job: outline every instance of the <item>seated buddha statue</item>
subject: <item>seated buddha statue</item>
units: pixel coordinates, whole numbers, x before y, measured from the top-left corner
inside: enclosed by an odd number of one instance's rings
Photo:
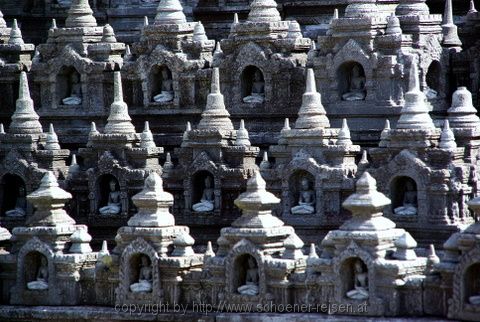
[[[108,215],[119,214],[121,211],[121,202],[120,193],[121,192],[117,191],[117,185],[114,179],[109,182],[109,186],[110,190],[108,198],[107,205],[100,208],[99,209],[100,214],[104,215]]]
[[[301,183],[301,192],[300,190],[298,205],[291,208],[291,214],[297,214],[301,215],[314,213],[315,209],[314,207],[315,203],[315,193],[310,187],[310,181],[306,178],[302,178]]]
[[[254,74],[251,94],[243,98],[244,103],[263,103],[265,99],[265,84],[261,71],[257,69]]]
[[[155,95],[154,94],[153,100],[156,102],[160,103],[169,102],[173,100],[174,96],[173,85],[173,81],[168,70],[166,68],[162,68],[161,73],[161,84],[160,88],[161,92]]]
[[[197,212],[208,212],[213,210],[214,208],[214,190],[212,187],[211,177],[207,176],[205,179],[204,184],[204,188],[200,202],[197,203],[192,206],[192,209]]]
[[[366,96],[365,85],[366,79],[362,74],[359,65],[354,65],[351,72],[348,83],[348,88],[347,92],[342,95],[342,99],[346,101],[351,101],[364,100]]]
[[[79,77],[80,76],[76,73],[74,72],[70,74],[69,78],[69,82],[70,92],[68,97],[62,99],[62,103],[65,105],[80,105],[82,102],[82,94],[81,85]]]

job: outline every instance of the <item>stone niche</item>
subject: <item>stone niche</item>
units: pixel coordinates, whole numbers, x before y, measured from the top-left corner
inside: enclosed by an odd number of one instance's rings
[[[333,265],[334,272],[338,277],[335,282],[335,298],[338,303],[363,303],[367,301],[369,306],[373,312],[381,313],[383,310],[384,301],[377,297],[375,288],[375,284],[378,280],[375,276],[375,266],[373,257],[368,252],[363,250],[354,243],[351,243],[339,256],[334,258]]]
[[[81,76],[74,66],[63,66],[58,73],[56,77],[56,95],[59,107],[66,108],[70,108],[71,105],[81,105],[83,101],[82,88]],[[65,106],[66,104],[62,101],[69,97],[78,97],[80,103],[76,104],[70,104],[70,106]]]
[[[476,306],[480,309],[480,261],[467,267],[465,273],[463,283],[464,295],[464,299],[465,303],[469,305]]]
[[[96,190],[97,192],[98,208],[99,209],[106,206],[110,203],[110,194],[113,192],[120,192],[120,185],[118,179],[114,176],[110,174],[103,174],[97,178],[97,186]],[[120,215],[123,207],[120,207],[119,211],[116,215]]]
[[[283,189],[284,195],[284,200],[288,200],[284,205],[284,209],[287,216],[289,214],[294,215],[314,215],[317,213],[317,209],[316,205],[318,200],[316,190],[316,179],[314,175],[307,171],[302,169],[296,169],[288,178],[283,180],[288,180],[288,189]],[[304,182],[308,182],[308,190],[313,191],[314,195],[312,200],[314,211],[308,214],[303,213],[299,214],[292,214],[292,208],[299,206],[300,195],[302,191]]]
[[[447,278],[452,278],[452,284],[453,288],[449,302],[448,313],[449,318],[473,321],[477,320],[480,313],[480,249],[477,244],[473,244],[473,234],[478,233],[478,225],[474,224],[468,228],[457,238],[456,246],[457,250],[461,246],[469,251],[460,251],[462,254],[459,261],[454,268],[452,277],[446,271],[447,265],[451,264],[446,261],[442,261],[439,265],[444,279],[443,283],[448,282]]]
[[[158,261],[159,257],[157,253],[150,244],[141,238],[137,238],[126,247],[123,251],[120,258],[119,277],[119,285],[116,291],[116,303],[136,303],[140,304],[145,303],[161,303],[163,300],[163,290],[161,286],[159,265]],[[149,275],[151,279],[149,280],[151,291],[134,291],[135,287],[141,283],[140,279],[144,279],[145,275],[141,269],[150,269]]]
[[[296,112],[295,107],[299,105],[304,81],[304,68],[293,62],[300,54],[291,54],[285,57],[270,52],[271,48],[265,48],[252,42],[236,44],[224,43],[228,40],[222,40],[222,48],[226,48],[225,60],[220,65],[222,72],[222,82],[226,89],[225,94],[226,102],[233,117],[248,112],[252,116],[258,117],[266,111],[275,115],[281,115],[276,126],[280,127],[282,118]],[[252,111],[252,107],[261,107],[261,109]],[[260,96],[255,99],[256,93]],[[247,118],[246,122],[251,123]],[[237,48],[228,48],[232,46]]]
[[[341,283],[340,292],[344,299],[351,299],[348,294],[350,291],[355,290],[356,286],[358,287],[359,282],[356,276],[358,274],[357,271],[360,271],[360,274],[366,274],[364,279],[362,279],[363,286],[367,292],[370,289],[368,288],[369,276],[368,269],[366,265],[360,258],[356,257],[351,257],[343,261],[340,268]],[[369,297],[366,297],[364,300]]]
[[[40,281],[38,279],[44,280],[48,284],[49,277],[48,274],[48,260],[46,256],[41,253],[37,251],[32,251],[25,255],[24,261],[26,270],[25,271],[25,289],[31,289],[32,282]],[[46,291],[48,288],[45,288]]]
[[[417,209],[418,207],[418,193],[417,184],[414,179],[408,176],[399,176],[392,178],[390,185],[390,199],[392,200],[391,211],[392,215],[401,216],[416,216],[418,213]],[[415,207],[407,210],[406,207]]]
[[[103,223],[107,225],[113,222],[121,223],[126,219],[129,212],[133,206],[130,201],[130,197],[140,190],[143,183],[144,175],[142,170],[136,170],[120,166],[119,161],[110,153],[107,150],[98,161],[98,167],[91,168],[87,171],[90,206],[89,221],[99,224]],[[101,209],[110,206],[110,208]],[[119,208],[117,212],[116,206]],[[114,185],[114,190],[111,189]]]
[[[19,175],[7,173],[2,176],[0,183],[0,194],[1,216],[14,217],[18,218],[26,215],[27,211],[27,207],[26,196],[27,192],[25,182]]]
[[[174,100],[174,92],[172,72],[167,66],[163,65],[155,65],[151,67],[149,78],[149,84],[148,82],[149,90],[149,98],[152,103],[157,103],[156,97],[159,95],[163,95],[161,99],[158,103],[163,104],[169,103]],[[171,94],[171,98],[167,96]]]
[[[232,247],[225,260],[225,278],[228,302],[239,303],[245,302],[254,303],[260,303],[272,295],[267,294],[265,264],[265,258],[261,253],[257,246],[245,240],[243,240]],[[250,287],[250,291],[241,291],[243,287]]]
[[[426,93],[428,99],[429,98],[446,97],[445,93],[450,92],[445,87],[445,82],[441,79],[443,79],[442,71],[442,67],[439,61],[433,60],[428,67],[426,72],[425,79],[426,88],[423,89]]]
[[[201,103],[205,101],[206,94],[208,93],[208,81],[209,71],[204,67],[210,64],[199,58],[186,59],[191,57],[185,54],[167,50],[163,46],[159,45],[149,53],[144,52],[138,53],[139,57],[137,60],[127,62],[123,70],[124,78],[126,86],[126,92],[134,94],[129,105],[140,112],[147,113],[151,113],[152,109],[160,111],[166,109],[181,109],[189,111],[201,112],[197,108],[197,103]],[[148,50],[144,48],[140,49],[141,43],[136,48],[134,45],[133,50]],[[174,123],[180,127],[180,124]]]
[[[478,237],[480,232],[480,222],[477,221],[472,224],[461,231],[452,235],[444,244],[445,255],[441,259],[434,267],[440,278],[435,281],[439,286],[438,294],[449,300],[445,304],[446,310],[441,313],[448,316],[451,319],[456,319],[464,321],[477,321],[480,314],[480,241]],[[480,209],[480,198],[477,197],[469,201],[468,205],[475,213],[478,216]]]
[[[396,155],[390,154],[388,163],[379,159],[380,155],[374,149],[369,151],[374,161],[371,171],[378,181],[379,190],[392,198],[392,205],[384,210],[385,215],[395,221],[399,226],[408,230],[420,244],[426,246],[431,243],[438,245],[445,240],[465,222],[472,221],[471,217],[466,210],[466,199],[471,192],[465,183],[469,175],[465,170],[457,171],[461,166],[455,167],[442,171],[434,171],[434,165],[426,163],[427,160],[419,158],[421,154],[415,151],[403,150]],[[407,207],[407,199],[416,200],[416,214],[414,214],[413,208]],[[416,197],[412,196],[405,196],[408,190],[416,190]],[[437,152],[433,151],[431,160],[435,157],[440,158],[433,153],[441,154],[446,152]],[[379,168],[378,160],[382,164]],[[399,211],[401,207],[404,211]]]
[[[240,103],[247,103],[248,97],[253,104],[263,104],[265,99],[265,82],[264,73],[256,66],[251,65],[244,68],[241,74],[241,99]]]
[[[19,251],[17,259],[17,273],[15,286],[12,290],[12,303],[21,302],[27,305],[33,305],[46,302],[43,301],[52,301],[60,303],[60,290],[57,286],[57,274],[54,263],[54,255],[50,247],[35,237],[25,244]],[[40,281],[41,279],[49,286],[36,289],[30,286],[32,282]]]
[[[360,63],[353,61],[343,62],[338,68],[337,71],[337,85],[339,97],[344,101],[353,100],[364,100],[367,95],[365,71],[363,67]]]
[[[145,254],[141,253],[138,253],[131,255],[129,261],[126,265],[130,268],[130,273],[126,280],[130,286],[136,283],[140,280],[141,276],[141,269],[145,267],[151,268],[152,262],[149,256]],[[144,291],[148,293],[152,291]],[[130,291],[133,292],[131,288],[130,287]]]
[[[262,141],[265,145],[275,143],[274,139],[267,136],[266,132],[278,130],[281,126],[283,119],[295,114],[300,103],[304,80],[304,72],[307,61],[308,52],[312,45],[311,39],[303,37],[299,24],[295,20],[283,21],[277,9],[276,2],[272,1],[267,4],[252,0],[250,4],[250,12],[246,20],[236,20],[232,23],[228,37],[219,41],[223,53],[215,52],[213,63],[215,67],[219,67],[221,71],[226,104],[233,119],[244,118],[246,123],[250,125],[251,138],[254,143]]]
[[[202,211],[204,212],[213,213],[217,209],[220,204],[220,199],[216,197],[221,195],[221,191],[218,186],[219,186],[215,179],[214,175],[210,172],[206,170],[200,170],[194,173],[193,178],[190,182],[190,186],[188,190],[192,192],[190,196],[190,202],[188,202],[192,207],[196,204],[200,202],[207,197],[207,200],[212,201],[213,205],[213,209],[209,211]],[[211,196],[207,196],[205,191],[207,187],[205,185],[209,184],[212,191]]]
[[[249,254],[240,254],[233,260],[231,269],[232,275],[231,273],[230,291],[234,294],[240,294],[239,288],[243,286],[248,285],[248,283],[253,283],[249,285],[256,285],[250,280],[256,278],[257,294],[252,290],[252,296],[260,293],[258,288],[260,284],[258,273],[259,265],[255,257]],[[252,273],[248,274],[250,269]]]
[[[11,150],[3,159],[3,161],[0,165],[0,215],[2,219],[2,225],[10,229],[24,223],[27,218],[32,214],[33,210],[32,206],[27,202],[25,196],[35,190],[38,186],[45,170],[39,167],[37,163],[29,163],[25,157],[15,150]],[[7,212],[23,206],[25,211],[25,215],[21,216],[19,212],[12,211],[8,216]],[[61,174],[63,169],[61,168],[56,168]],[[24,202],[21,197],[22,189],[24,192],[23,194]],[[59,177],[64,175],[62,174]]]

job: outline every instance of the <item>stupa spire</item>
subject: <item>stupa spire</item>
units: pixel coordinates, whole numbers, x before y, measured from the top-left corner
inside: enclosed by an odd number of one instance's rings
[[[141,137],[140,146],[142,148],[155,148],[156,146],[154,140],[153,135],[150,129],[148,121],[145,121],[144,129],[140,136]]]
[[[102,39],[101,40],[102,42],[111,43],[116,43],[117,41],[113,28],[108,24],[106,24],[103,29]]]
[[[214,52],[214,55],[218,55],[223,54],[223,49],[222,51],[221,45],[219,41],[217,41],[216,44]]]
[[[207,246],[206,250],[204,254],[204,258],[214,257],[215,255],[215,253],[214,253],[211,241],[209,241],[207,242]]]
[[[382,135],[384,131],[390,131],[391,129],[390,123],[389,119],[386,119],[385,122],[384,129],[382,131]]]
[[[12,117],[12,121],[9,129],[9,133],[14,134],[39,134],[43,133],[42,127],[39,121],[39,117],[34,108],[33,101],[30,96],[30,92],[28,82],[27,75],[23,70],[20,75],[19,93],[19,97],[16,102],[16,109]]]
[[[384,217],[382,211],[384,207],[391,204],[391,200],[382,193],[377,190],[376,180],[370,175],[368,171],[365,171],[356,184],[356,192],[348,197],[341,205],[352,213],[352,218],[346,221],[340,228],[342,230],[358,230],[362,231],[381,230],[387,230],[395,228],[395,223],[389,219]]]
[[[429,114],[429,109],[426,103],[426,96],[420,89],[418,68],[416,62],[412,61],[410,69],[409,82],[409,90],[405,95],[405,104],[401,111],[401,115],[397,123],[397,129],[433,129],[435,128],[432,120]]]
[[[462,45],[462,44],[459,38],[458,33],[457,27],[454,23],[453,19],[452,4],[452,0],[445,0],[445,7],[443,19],[442,24],[442,29],[443,37],[442,44],[449,47],[458,47]]]
[[[139,193],[133,196],[132,200],[139,211],[132,217],[128,220],[128,226],[140,227],[168,227],[176,225],[174,217],[169,211],[169,207],[173,205],[173,195],[163,190],[163,179],[155,172],[151,172],[145,180],[144,189]]]
[[[96,123],[95,122],[91,122],[91,125],[89,135],[94,135],[99,134],[99,132],[96,127]]]
[[[276,22],[281,21],[280,14],[277,9],[277,5],[276,1],[272,0],[254,0],[250,6],[250,11],[248,16],[247,21],[252,22]]]
[[[61,148],[59,144],[59,142],[57,134],[56,134],[52,123],[49,126],[49,131],[47,134],[46,142],[45,147],[46,150],[60,150]]]
[[[10,33],[10,37],[8,43],[8,44],[13,45],[24,45],[24,42],[20,28],[19,29],[17,19],[14,19]]]
[[[394,14],[396,13],[392,13],[387,19],[387,25],[385,33],[389,35],[397,35],[402,34],[401,25],[400,27],[400,22],[399,18]]]
[[[242,193],[234,202],[236,206],[242,210],[242,216],[232,223],[232,227],[257,228],[266,228],[283,226],[283,222],[279,219],[271,214],[271,209],[281,201],[274,195],[266,190],[266,183],[259,171],[255,171],[252,177],[247,182],[247,187],[246,192]]]
[[[66,28],[89,27],[97,27],[97,22],[93,15],[93,12],[89,4],[88,0],[72,0],[71,4],[65,24]]]
[[[390,139],[390,130],[391,132],[390,122],[387,118],[385,121],[385,124],[380,136],[380,141],[379,146],[387,146]]]
[[[200,21],[195,24],[193,36],[192,40],[195,42],[199,42],[208,41],[208,37],[207,36],[203,25]]]
[[[470,0],[469,10],[468,10],[467,14],[472,14],[478,12],[475,7],[475,5],[474,0]]]
[[[128,113],[128,108],[127,104],[123,100],[123,93],[121,77],[121,73],[117,70],[114,74],[114,101],[110,107],[110,114],[107,120],[104,132],[106,134],[130,134],[135,133],[135,129],[132,123],[131,124],[131,119]]]
[[[444,149],[455,149],[457,146],[454,135],[453,131],[450,128],[448,119],[444,121],[444,126],[441,133],[439,145],[439,148]]]
[[[306,89],[303,95],[302,100],[302,104],[299,111],[297,120],[295,124],[295,128],[298,129],[326,128],[330,127],[329,119],[327,118],[325,109],[322,104],[321,100],[321,96],[319,92],[317,92],[314,73],[313,69],[309,68],[307,71],[306,85]]]
[[[339,132],[338,133],[337,145],[350,145],[352,144],[350,131],[348,125],[347,120],[345,119],[343,119],[342,124],[342,126]]]
[[[72,176],[80,171],[80,167],[77,162],[76,154],[72,154],[71,164],[70,164],[68,172],[68,176]]]
[[[67,214],[63,208],[66,202],[72,198],[72,195],[60,188],[56,178],[53,172],[49,170],[43,177],[37,190],[27,196],[27,200],[32,203],[35,209],[33,216],[29,217],[27,221],[27,226],[46,226],[69,225],[74,225],[75,221]]]
[[[309,250],[308,259],[317,259],[319,258],[317,253],[316,251],[316,247],[314,243],[311,243],[310,246]]]
[[[167,152],[166,157],[166,159],[163,165],[163,173],[165,173],[174,168],[174,164],[173,164],[170,152]]]
[[[269,169],[271,165],[268,158],[268,152],[266,151],[264,151],[262,160],[259,166],[261,170],[262,169]]]
[[[183,134],[183,140],[188,140],[188,132],[192,130],[191,123],[188,121],[187,120],[186,129]]]
[[[240,125],[238,130],[237,131],[237,135],[235,145],[240,146],[250,146],[251,144],[249,138],[249,134],[244,124],[244,120],[243,119],[240,121]]]
[[[339,13],[338,8],[335,8],[334,11],[333,15],[332,20],[339,19]]]
[[[183,8],[179,0],[161,0],[157,8],[157,12],[154,24],[160,25],[169,24],[179,24],[187,22],[186,17],[183,11]]]
[[[225,107],[224,98],[220,91],[219,69],[216,67],[214,67],[212,73],[211,91],[207,98],[206,108],[202,114],[202,117],[197,128],[206,130],[211,129],[234,130],[233,125],[229,117],[230,115]]]

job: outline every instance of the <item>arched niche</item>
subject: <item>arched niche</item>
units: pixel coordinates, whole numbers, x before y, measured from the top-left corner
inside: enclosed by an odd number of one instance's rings
[[[152,261],[150,257],[146,254],[142,253],[137,253],[130,256],[129,262],[129,266],[128,283],[130,291],[132,291],[130,287],[140,282],[140,280],[145,280],[146,277],[145,274],[149,275],[148,279],[150,283],[150,287],[153,284],[152,277],[153,279]],[[149,274],[141,270],[150,270]]]
[[[242,98],[243,102],[248,103],[263,103],[265,96],[265,80],[264,76],[262,72],[258,67],[250,65],[245,68],[242,72],[241,77],[241,88]]]
[[[363,67],[360,63],[353,61],[349,61],[340,65],[337,71],[338,89],[337,89],[341,100],[350,101],[366,100],[365,99],[367,93],[366,88],[366,79],[365,72]]]
[[[121,213],[121,201],[119,196],[120,192],[120,188],[119,183],[116,177],[110,174],[104,174],[98,178],[97,183],[97,198],[98,202],[97,204],[99,213],[102,213],[102,208],[106,207],[110,205],[116,201],[120,206],[120,210],[117,214]],[[118,195],[118,198],[115,196]]]
[[[242,288],[248,287],[257,288],[256,293],[251,289],[252,293],[246,295],[257,295],[259,292],[259,274],[258,263],[256,259],[252,255],[248,254],[243,254],[236,257],[234,261],[232,279],[232,288],[234,292],[242,294]]]
[[[465,274],[463,279],[464,295],[465,295],[464,302],[480,306],[480,262],[471,265],[466,269]]]
[[[170,69],[166,66],[162,65],[156,65],[151,68],[149,77],[150,91],[150,100],[153,102],[162,103],[166,103],[172,101],[174,97],[173,82],[172,73]]]
[[[81,156],[77,154],[75,154],[77,164],[80,166],[83,166],[84,164],[84,158]],[[73,160],[72,153],[71,156],[70,154],[66,160],[67,167],[68,165],[69,167],[72,163],[72,158]]]
[[[315,212],[316,193],[315,195],[315,178],[312,174],[307,171],[303,170],[295,170],[291,175],[289,179],[290,203],[290,213],[304,215],[313,214],[314,212],[310,213],[304,209],[295,208],[300,204],[301,198],[305,202],[307,197],[312,199],[313,204],[312,206]],[[306,196],[302,196],[303,191],[307,191],[314,195]]]
[[[441,72],[442,70],[440,62],[436,60],[432,61],[428,68],[425,78],[426,83],[427,87],[425,90],[426,94],[428,98],[434,98],[438,96],[441,90]]]
[[[391,181],[390,188],[390,197],[391,201],[392,213],[399,215],[416,215],[418,207],[418,191],[416,182],[411,178],[407,176],[400,176],[395,178]],[[415,207],[415,211],[413,208],[410,207]]]
[[[214,176],[208,171],[203,170],[195,173],[192,180],[192,185],[191,189],[192,193],[192,208],[194,211],[205,212],[212,210],[205,210],[205,208],[200,206],[203,200],[210,200],[214,207],[215,202],[214,189],[215,189]],[[203,211],[196,210],[203,208]],[[205,206],[208,208],[208,205]]]
[[[24,274],[25,278],[25,288],[29,289],[29,284],[36,281],[43,280],[48,284],[48,260],[46,256],[41,253],[37,251],[33,251],[26,254],[24,258],[24,266],[23,266],[25,270]]]
[[[81,75],[73,66],[69,66],[62,67],[57,75],[56,84],[57,96],[60,105],[80,105],[83,99],[82,93],[81,82]]]
[[[20,176],[13,174],[5,174],[2,178],[0,184],[1,212],[2,216],[15,217],[21,217],[25,215],[27,207],[26,192],[26,188],[24,180]]]
[[[359,291],[360,288],[367,292],[369,283],[368,276],[368,270],[367,266],[363,260],[358,257],[349,257],[343,261],[340,268],[341,292],[344,298],[351,299],[361,299],[359,298],[354,298],[361,295],[353,291]]]

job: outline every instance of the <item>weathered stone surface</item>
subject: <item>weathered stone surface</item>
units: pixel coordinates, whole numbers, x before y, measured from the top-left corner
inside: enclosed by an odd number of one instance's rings
[[[13,305],[0,308],[0,319],[27,321],[47,318],[60,320],[137,319],[118,313],[107,316],[107,307],[173,303],[192,309],[198,303],[220,311],[233,304],[277,307],[328,304],[329,313],[388,318],[428,316],[477,321],[480,301],[480,261],[478,216],[480,127],[478,115],[478,33],[480,17],[473,3],[458,29],[454,22],[454,1],[446,0],[443,19],[422,0],[379,1],[363,0],[336,3],[332,18],[332,2],[264,0],[224,2],[188,0],[101,1],[71,0],[65,1],[27,1],[20,15],[11,4],[1,6],[13,28],[9,28],[0,12],[0,237],[0,302]],[[268,315],[231,315],[218,313],[201,319],[269,319]],[[34,33],[41,34],[41,25],[49,26],[46,41],[38,46],[28,43]],[[139,319],[177,319],[172,313]],[[333,309],[334,305],[353,308],[346,313]],[[329,7],[319,15],[315,10]]]

